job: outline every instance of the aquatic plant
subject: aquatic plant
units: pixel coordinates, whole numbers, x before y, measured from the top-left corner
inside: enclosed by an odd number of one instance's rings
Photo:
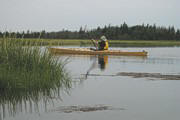
[[[33,101],[37,102],[39,99],[44,98],[46,99],[51,97],[56,94],[60,95],[59,94],[60,89],[68,90],[71,86],[71,80],[69,76],[64,67],[65,63],[64,63],[49,53],[46,47],[40,47],[39,44],[29,42],[25,42],[23,39],[9,38],[4,37],[4,38],[0,40],[0,111],[6,111],[4,105],[8,105],[8,109],[14,111],[11,113],[15,114],[16,105],[23,102],[27,101]],[[0,119],[5,116],[0,114]]]

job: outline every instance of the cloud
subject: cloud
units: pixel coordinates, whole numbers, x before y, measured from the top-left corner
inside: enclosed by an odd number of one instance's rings
[[[67,29],[78,29],[82,26],[88,25],[86,26],[90,28],[101,26],[110,24],[114,25],[118,25],[124,22],[124,21],[131,25],[141,24],[143,23],[148,24],[154,24],[166,26],[173,25],[180,28],[180,22],[179,24],[180,19],[179,14],[179,0],[1,0],[0,9],[0,14],[1,18],[0,21],[0,30],[6,29],[15,31],[20,30],[28,30],[26,29],[35,30],[40,30],[44,29],[49,31],[54,30],[60,30],[64,28]]]

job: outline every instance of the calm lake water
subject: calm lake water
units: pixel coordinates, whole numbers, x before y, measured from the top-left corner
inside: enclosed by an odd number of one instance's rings
[[[132,51],[140,51],[145,50],[149,52],[148,57],[136,57],[114,56],[77,56],[69,55],[57,56],[61,60],[67,60],[68,64],[66,64],[67,71],[69,72],[72,78],[73,84],[72,88],[68,91],[61,92],[61,97],[56,97],[52,98],[52,100],[45,103],[41,100],[36,104],[31,103],[32,106],[28,105],[27,106],[23,105],[25,107],[19,107],[19,111],[13,116],[9,115],[9,111],[5,111],[7,114],[4,119],[7,120],[121,120],[171,120],[179,120],[180,116],[180,80],[162,80],[159,78],[135,78],[128,76],[114,76],[118,73],[123,72],[150,73],[158,73],[170,75],[180,75],[180,47],[168,47],[146,48],[136,48],[110,48],[112,49],[116,49]],[[116,109],[108,110],[97,111],[87,112],[77,112],[65,113],[58,110],[58,108],[72,106],[94,106],[97,105],[103,105],[110,106]]]

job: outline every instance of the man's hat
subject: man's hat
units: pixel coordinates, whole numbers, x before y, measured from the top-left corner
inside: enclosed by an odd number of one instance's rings
[[[100,40],[101,39],[103,41],[107,41],[106,37],[105,36],[101,36]]]

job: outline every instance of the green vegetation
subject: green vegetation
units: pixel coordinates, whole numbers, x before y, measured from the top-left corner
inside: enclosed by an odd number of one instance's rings
[[[92,39],[92,38],[96,39],[103,35],[105,35],[108,39],[115,40],[154,40],[152,41],[161,40],[165,41],[163,40],[169,41],[176,40],[180,41],[180,29],[177,29],[177,30],[172,26],[167,27],[161,26],[151,25],[147,24],[147,25],[142,24],[142,25],[129,26],[125,23],[122,24],[118,26],[112,26],[110,25],[102,27],[97,27],[96,29],[88,30],[85,28],[87,27],[83,28],[82,27],[77,31],[62,30],[57,32],[47,32],[44,30],[40,32],[27,31],[19,32],[7,32],[9,31],[4,32],[0,32],[0,38],[4,36],[2,35],[10,36],[14,36],[17,38],[34,38],[53,39]]]
[[[114,40],[110,41],[110,46],[114,46],[129,47],[169,47],[176,46],[180,46],[180,41],[172,41],[174,40],[170,41],[166,41],[160,40],[156,41],[148,40],[150,41],[145,40],[147,41],[143,40]]]
[[[92,41],[87,39],[56,39],[23,39],[19,39],[15,41],[21,41],[21,44],[25,45],[46,46],[51,45],[55,46],[72,45],[85,46],[89,46],[89,47],[93,46]],[[109,40],[109,44],[110,46],[125,47],[155,47],[172,46],[180,46],[180,41],[170,40],[172,41],[167,41],[159,40],[155,41],[151,40]],[[2,41],[1,39],[0,37],[0,41]]]
[[[64,89],[67,90],[71,87],[71,81],[69,76],[64,68],[64,63],[58,59],[57,59],[48,52],[46,48],[38,47],[41,43],[39,40],[39,43],[26,41],[20,39],[7,38],[0,39],[0,111],[2,111],[3,115],[0,114],[0,120],[2,115],[4,117],[4,112],[9,111],[14,111],[10,113],[14,115],[16,107],[18,107],[18,104],[25,104],[29,103],[30,104],[33,100],[36,104],[39,100],[43,99],[46,101],[51,98],[56,94],[59,94],[60,90]],[[5,108],[5,104],[7,105]]]
[[[35,89],[48,88],[54,86],[50,84],[53,84],[58,86],[61,82],[65,83],[67,80],[65,75],[62,70],[64,69],[63,67],[64,65],[62,64],[50,54],[48,52],[46,48],[44,52],[41,52],[40,47],[36,46],[32,46],[28,44],[28,46],[23,46],[21,42],[19,40],[13,39],[2,39],[0,49],[0,72],[1,70],[0,79],[0,83],[1,81],[0,88],[3,89],[23,88],[27,90]]]

